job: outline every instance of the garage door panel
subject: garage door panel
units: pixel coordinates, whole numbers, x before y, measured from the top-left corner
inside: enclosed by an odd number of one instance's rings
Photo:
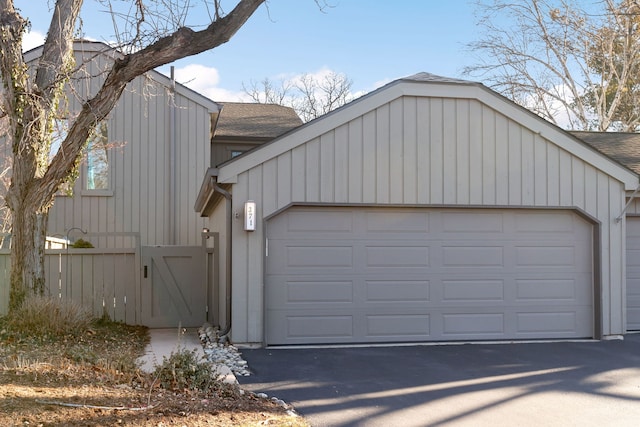
[[[286,238],[274,231],[272,223],[286,222],[288,210],[268,222],[269,253],[266,262],[267,343],[274,344],[395,342],[434,340],[461,340],[589,337],[593,335],[593,308],[591,226],[571,212],[532,213],[524,214],[520,211],[498,210],[394,208],[325,208],[349,212],[353,221],[351,230],[328,239],[317,238],[298,231]],[[314,259],[325,256],[323,248],[340,248],[342,255],[327,255],[329,261]],[[292,208],[297,216],[297,229],[305,229],[301,223],[307,208]],[[555,219],[562,223],[543,228],[544,223]],[[315,207],[308,220],[317,217],[318,212]],[[339,329],[332,335],[331,324]]]
[[[505,317],[504,313],[447,313],[443,314],[443,329],[442,336],[446,338],[458,339],[457,336],[462,336],[466,339],[486,339],[486,334],[495,337],[505,336]]]
[[[419,301],[426,302],[430,300],[430,288],[428,280],[365,280],[366,292],[366,302],[381,302],[386,303],[403,302],[417,302]]]
[[[442,302],[452,302],[457,303],[467,301],[471,302],[504,301],[505,297],[504,281],[499,279],[493,280],[442,280]]]

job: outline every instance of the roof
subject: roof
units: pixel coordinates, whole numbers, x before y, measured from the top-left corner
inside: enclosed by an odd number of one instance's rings
[[[220,108],[220,104],[180,83],[174,81],[169,77],[156,70],[151,70],[144,74],[153,80],[166,87],[171,88],[181,95],[195,102],[208,108],[210,112],[217,112]],[[103,42],[78,39],[74,41],[74,51],[79,52],[87,52],[104,55],[111,58],[121,58],[123,53]],[[24,60],[27,63],[37,60],[42,54],[45,45],[41,45],[24,53]]]
[[[223,102],[215,133],[215,137],[233,137],[273,139],[301,125],[302,121],[297,114],[292,108],[273,104],[245,103]]]
[[[570,133],[619,163],[637,173],[640,174],[640,133],[599,132],[571,131]]]

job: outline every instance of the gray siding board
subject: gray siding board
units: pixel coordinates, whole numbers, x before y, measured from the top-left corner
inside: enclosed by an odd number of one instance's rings
[[[510,168],[506,165],[509,165],[509,123],[506,117],[502,115],[497,115],[495,123],[495,141],[496,175],[496,205],[509,205]]]
[[[291,151],[285,153],[277,158],[277,178],[278,186],[277,203],[278,209],[283,207],[290,203],[291,199],[293,181],[292,180],[291,159],[292,155]]]
[[[375,177],[376,181],[376,194],[375,203],[389,203],[390,187],[390,166],[389,115],[390,108],[387,103],[376,110],[376,173]]]
[[[335,166],[334,158],[335,146],[334,135],[332,131],[328,133],[324,134],[320,137],[320,201],[331,202],[334,198]]]
[[[469,155],[470,161],[469,172],[470,204],[481,205],[483,200],[482,183],[482,173],[483,165],[481,159],[483,159],[482,150],[482,104],[473,101],[469,103],[470,105],[470,136]]]
[[[400,120],[403,126],[403,135],[402,140],[398,143],[403,145],[403,164],[402,168],[403,176],[402,178],[403,184],[401,188],[403,193],[403,199],[406,203],[417,204],[418,191],[417,182],[417,171],[421,166],[418,156],[417,147],[417,105],[415,97],[406,97],[404,100],[404,113]]]
[[[443,203],[443,163],[444,159],[443,140],[443,122],[442,99],[430,99],[430,114],[429,125],[430,131],[428,135],[428,144],[430,148],[429,156],[430,166],[430,174],[428,181],[430,184],[430,198],[433,203],[439,204]]]
[[[376,166],[377,162],[376,137],[376,111],[371,111],[363,116],[362,130],[363,134],[363,178],[362,182],[363,186],[363,201],[366,203],[375,203],[377,191],[377,175]]]
[[[390,103],[389,116],[389,134],[388,138],[389,144],[389,199],[390,203],[401,203],[405,198],[403,193],[404,183],[404,174],[403,169],[404,163],[403,159],[405,155],[403,139],[404,120],[403,119],[404,110],[403,106],[404,98],[400,98]]]
[[[295,200],[306,201],[306,190],[305,192],[307,178],[305,173],[307,165],[306,156],[306,146],[300,146],[293,149],[291,159],[292,163],[291,168],[292,172],[291,177],[292,182],[291,186],[292,190],[292,199]]]
[[[457,193],[458,170],[457,165],[457,149],[456,145],[457,139],[457,129],[458,119],[455,108],[456,100],[446,99],[443,102],[443,178],[442,182],[443,190],[443,203],[448,204],[456,203]]]
[[[347,167],[348,177],[347,181],[348,189],[348,202],[356,202],[364,199],[363,193],[364,189],[363,177],[364,175],[363,165],[365,160],[365,153],[363,149],[363,118],[358,118],[349,123],[348,128],[348,139],[347,143],[349,148],[348,155],[349,161]]]
[[[457,173],[456,188],[456,198],[455,203],[465,204],[470,202],[470,187],[469,183],[470,163],[470,152],[469,148],[471,139],[470,134],[469,103],[456,101],[456,117],[457,121],[455,146],[456,144],[456,169]]]
[[[482,204],[488,205],[492,205],[496,204],[496,188],[497,182],[496,169],[500,166],[496,164],[496,151],[495,142],[496,138],[495,121],[495,112],[483,105],[482,112],[482,163],[483,167],[481,179],[482,183]]]
[[[349,129],[348,125],[344,125],[336,129],[334,136],[334,164],[335,168],[334,179],[334,191],[335,201],[339,203],[346,203],[349,199],[349,152],[348,135]]]

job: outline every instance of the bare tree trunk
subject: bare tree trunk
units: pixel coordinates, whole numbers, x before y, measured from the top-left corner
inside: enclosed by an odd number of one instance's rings
[[[38,201],[21,200],[15,201],[16,198],[12,198],[13,221],[12,238],[10,290],[10,311],[19,308],[28,294],[44,295],[45,286],[44,253],[48,212],[48,208],[44,209],[40,208]]]

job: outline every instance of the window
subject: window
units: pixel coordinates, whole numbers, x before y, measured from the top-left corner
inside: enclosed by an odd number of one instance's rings
[[[81,162],[81,177],[82,185],[80,189],[84,195],[112,195],[110,188],[110,157],[108,139],[108,121],[102,121],[96,127],[89,137],[85,149],[85,157],[83,162]],[[62,141],[66,138],[69,124],[67,119],[58,119],[55,124],[49,158],[51,160],[61,147]],[[57,195],[72,195],[73,191],[74,181],[62,184]]]
[[[86,152],[86,172],[84,178],[84,190],[109,190],[109,164],[108,141],[107,122],[103,121],[98,124],[96,128],[87,141]]]
[[[231,158],[234,158],[244,153],[244,151],[238,151],[232,150],[231,153]]]

